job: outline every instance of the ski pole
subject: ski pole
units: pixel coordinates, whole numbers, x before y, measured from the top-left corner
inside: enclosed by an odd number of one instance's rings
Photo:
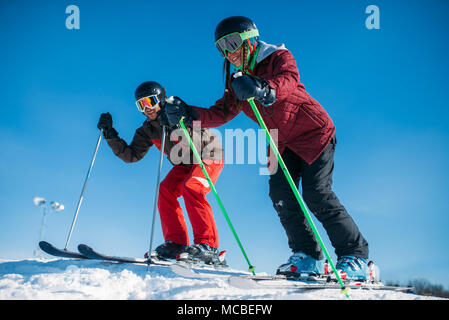
[[[342,293],[349,297],[347,290],[344,285],[326,248],[317,229],[305,204],[283,160],[274,141],[269,132],[267,127],[262,118],[261,115],[254,102],[254,97],[247,100],[251,106],[253,111],[254,112],[259,123],[265,132],[266,136],[269,141],[271,148],[276,155],[279,163],[299,204],[312,230],[330,265],[333,271],[336,276],[339,283],[342,288]]]
[[[80,197],[77,206],[75,213],[69,233],[65,246],[64,250],[67,250],[75,224],[84,195],[88,180],[90,176],[92,168],[94,164],[98,149],[102,138],[103,130],[100,130],[100,133],[96,144],[95,151],[92,158],[84,183]]]
[[[160,179],[162,167],[163,159],[165,144],[165,134],[166,130],[165,126],[162,126],[162,132],[161,151],[159,163],[159,167],[158,171],[156,188],[155,195],[153,212],[152,223],[151,233],[150,237],[149,256],[149,261],[151,258],[151,256],[153,244],[153,240],[154,230],[155,220],[157,209],[158,197],[159,195]]]
[[[236,240],[245,259],[247,263],[249,268],[248,270],[255,275],[255,267],[251,264],[247,255],[235,230],[226,211],[224,206],[222,202],[208,173],[205,168],[202,160],[193,142],[183,121],[184,117],[182,117],[179,123],[183,131],[189,142],[191,148],[201,168],[216,199],[227,222]]]

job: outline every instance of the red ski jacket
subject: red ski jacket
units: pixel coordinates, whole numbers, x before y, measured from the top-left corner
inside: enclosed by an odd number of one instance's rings
[[[276,91],[276,102],[270,106],[266,107],[256,101],[255,102],[268,129],[278,129],[278,146],[280,153],[287,147],[297,154],[309,164],[313,163],[317,159],[333,137],[335,131],[335,127],[330,117],[320,104],[307,93],[299,78],[299,72],[294,58],[288,50],[284,49],[275,51],[256,65],[254,69],[254,75],[261,77],[269,81],[270,85]],[[208,109],[197,107],[193,107],[199,114],[202,127],[217,127],[227,122],[224,116],[224,96]],[[227,88],[229,93],[228,100],[228,107],[231,112],[230,120],[239,113],[236,103],[236,98],[232,88]],[[249,103],[245,101],[242,109],[245,114],[257,123],[257,119]]]

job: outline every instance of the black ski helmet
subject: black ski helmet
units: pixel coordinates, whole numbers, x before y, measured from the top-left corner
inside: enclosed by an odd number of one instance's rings
[[[144,97],[156,95],[158,100],[161,104],[161,105],[165,104],[165,89],[158,83],[154,81],[146,81],[139,85],[135,91],[135,97],[136,101]]]
[[[250,19],[246,17],[240,16],[233,16],[226,18],[219,23],[216,28],[215,33],[215,42],[224,36],[236,32],[242,33],[244,32],[253,30],[257,30],[255,23]]]

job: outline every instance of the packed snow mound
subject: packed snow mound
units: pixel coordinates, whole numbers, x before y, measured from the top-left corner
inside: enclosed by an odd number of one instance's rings
[[[333,289],[306,291],[294,289],[265,288],[249,289],[242,289],[231,286],[225,277],[211,278],[184,278],[172,272],[170,268],[165,266],[149,266],[138,264],[119,264],[109,262],[90,260],[56,259],[30,259],[28,260],[0,261],[0,300],[23,299],[49,299],[85,300],[89,299],[116,300],[136,299],[173,300],[247,300],[255,299],[266,300],[292,300],[348,299],[337,290]],[[420,296],[413,294],[380,290],[358,290],[350,290],[350,299],[363,300],[420,300],[437,298]]]

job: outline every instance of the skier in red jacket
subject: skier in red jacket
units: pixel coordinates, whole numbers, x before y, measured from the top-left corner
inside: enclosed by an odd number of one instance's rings
[[[253,97],[267,127],[278,130],[278,148],[288,169],[297,185],[302,181],[303,197],[308,207],[323,225],[338,256],[337,268],[345,278],[365,279],[367,271],[368,245],[355,223],[331,189],[334,164],[334,153],[336,145],[335,127],[330,117],[320,104],[307,93],[299,78],[299,72],[295,60],[290,52],[283,46],[270,45],[260,40],[258,30],[254,22],[245,17],[227,17],[216,26],[215,37],[216,45],[225,60],[226,79],[224,96],[208,109],[193,107],[199,115],[202,127],[214,127],[222,125],[232,119],[242,111],[257,123],[257,118],[246,100]],[[287,274],[322,274],[324,270],[324,262],[322,250],[306,220],[282,170],[271,173],[269,181],[269,194],[288,237],[288,243],[293,253],[288,262],[278,267],[278,273]],[[167,104],[166,111],[170,123],[176,123],[179,119],[179,109]],[[230,64],[243,76],[237,77],[230,73]]]

